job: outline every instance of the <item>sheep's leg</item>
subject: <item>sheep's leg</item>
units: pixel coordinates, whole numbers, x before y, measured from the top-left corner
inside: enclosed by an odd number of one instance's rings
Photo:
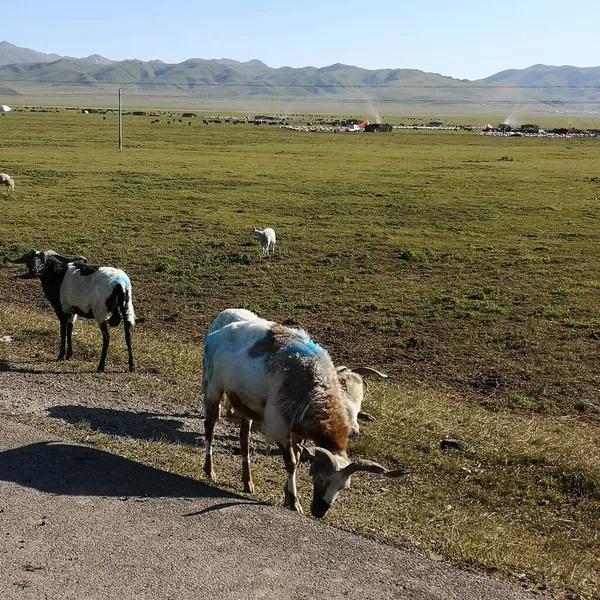
[[[59,352],[58,361],[64,360],[66,351],[66,343],[67,331],[68,317],[64,315],[60,319],[60,348]]]
[[[297,438],[295,435],[292,439],[292,445],[294,453],[296,459],[296,463],[297,467],[300,464],[302,451],[300,447],[300,444],[304,444],[305,440]]]
[[[73,326],[77,317],[76,315],[71,315],[68,320],[66,328],[67,345],[66,360],[70,360],[73,356],[72,341],[72,336]]]
[[[214,428],[219,416],[219,402],[207,402],[206,395],[205,396],[205,456],[204,471],[211,481],[215,481],[216,479],[212,458],[213,451]]]
[[[101,354],[100,362],[97,368],[97,372],[100,373],[104,372],[106,362],[106,358],[110,339],[110,335],[107,321],[103,321],[99,326],[102,333],[103,339],[102,353]]]
[[[242,480],[244,487],[244,492],[250,493],[254,493],[254,482],[253,484],[250,468],[250,455],[249,451],[251,427],[252,421],[243,417],[242,416],[240,430],[240,444],[242,459]]]
[[[131,335],[132,325],[125,317],[124,322],[125,338],[128,354],[128,363],[129,372],[135,372],[135,366],[133,354],[132,350]]]
[[[299,513],[303,513],[303,510],[300,504],[297,496],[296,477],[296,469],[297,465],[296,456],[294,448],[295,444],[291,441],[285,446],[278,444],[282,452],[288,477],[287,478],[286,487],[284,491],[284,506],[288,507],[292,510]]]

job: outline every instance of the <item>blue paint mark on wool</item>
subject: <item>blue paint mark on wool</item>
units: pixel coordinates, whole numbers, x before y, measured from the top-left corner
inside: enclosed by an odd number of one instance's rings
[[[320,356],[324,354],[323,348],[308,338],[304,339],[295,339],[289,342],[286,346],[288,350],[299,355],[299,356],[304,357]]]
[[[117,283],[121,285],[126,289],[130,287],[131,285],[129,278],[123,273],[121,273],[116,275],[111,278],[113,283]]]

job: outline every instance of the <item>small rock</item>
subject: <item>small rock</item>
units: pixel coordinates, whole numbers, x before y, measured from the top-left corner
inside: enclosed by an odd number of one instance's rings
[[[46,523],[44,519],[41,519],[36,522],[36,526],[45,526]]]
[[[440,446],[441,450],[454,449],[465,452],[469,450],[469,445],[465,442],[461,440],[449,438],[445,438],[440,441]]]
[[[13,340],[11,336],[6,335],[0,337],[0,343],[11,343]]]
[[[388,491],[388,488],[382,487],[378,489],[380,490],[379,491],[384,493]]]

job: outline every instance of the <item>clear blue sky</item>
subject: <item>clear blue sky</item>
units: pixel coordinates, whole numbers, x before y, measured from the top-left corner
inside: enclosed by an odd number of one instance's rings
[[[22,0],[9,14],[5,11],[0,39],[39,51],[79,57],[97,53],[112,59],[138,58],[144,60],[159,58],[167,62],[180,62],[188,58],[231,58],[242,61],[257,58],[272,66],[323,66],[339,62],[370,68],[414,68],[462,78],[480,78],[508,68],[521,68],[539,63],[559,65],[600,66],[600,42],[595,30],[600,20],[600,0],[508,0],[502,1],[477,0],[428,0],[406,3],[396,0],[374,2],[311,0],[296,3],[234,0],[206,3],[189,0],[174,2],[151,2],[107,0],[101,2]]]

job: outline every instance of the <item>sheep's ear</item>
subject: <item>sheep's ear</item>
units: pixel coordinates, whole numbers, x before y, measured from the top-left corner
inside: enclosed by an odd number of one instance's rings
[[[298,446],[301,451],[300,460],[303,462],[312,462],[315,458],[314,447],[309,447],[299,442]]]

